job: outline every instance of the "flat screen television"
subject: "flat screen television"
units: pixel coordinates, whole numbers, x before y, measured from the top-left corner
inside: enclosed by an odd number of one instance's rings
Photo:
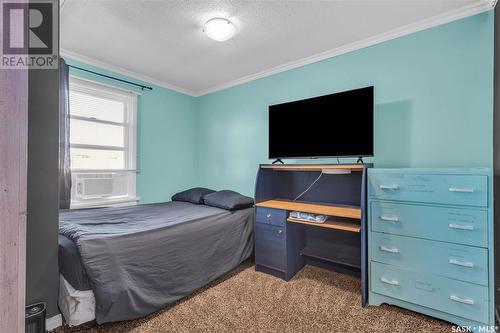
[[[295,158],[346,157],[360,157],[373,156],[373,128],[374,86],[352,90],[281,104],[269,106],[269,159]]]

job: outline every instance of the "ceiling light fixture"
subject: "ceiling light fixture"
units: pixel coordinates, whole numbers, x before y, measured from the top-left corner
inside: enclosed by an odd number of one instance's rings
[[[235,26],[228,20],[224,18],[212,18],[205,23],[203,31],[212,39],[220,42],[225,41],[229,39],[234,35],[235,31]]]

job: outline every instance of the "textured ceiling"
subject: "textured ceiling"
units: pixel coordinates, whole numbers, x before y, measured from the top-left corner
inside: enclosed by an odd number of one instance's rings
[[[238,80],[281,66],[391,32],[433,18],[457,12],[485,2],[484,0],[454,0],[330,1],[135,1],[104,0],[98,1],[66,0],[63,4],[61,15],[61,47],[69,55],[77,55],[124,69],[159,82],[178,87],[195,95],[222,87]],[[237,28],[235,36],[227,42],[217,42],[210,39],[202,32],[203,23],[211,18],[220,16],[230,19]]]

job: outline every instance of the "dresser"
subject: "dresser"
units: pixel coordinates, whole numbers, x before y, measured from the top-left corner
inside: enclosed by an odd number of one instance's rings
[[[495,322],[494,300],[493,239],[493,183],[492,170],[483,168],[466,169],[368,169],[368,238],[369,294],[368,301],[370,305],[392,304],[448,321],[456,325],[470,327],[472,331],[490,332]]]

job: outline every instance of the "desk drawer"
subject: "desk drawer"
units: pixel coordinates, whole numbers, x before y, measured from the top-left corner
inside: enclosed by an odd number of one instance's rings
[[[488,215],[486,210],[463,208],[439,207],[423,206],[375,201],[371,201],[370,212],[370,218],[371,230],[374,231],[407,236],[424,238],[469,245],[476,246],[487,247],[488,241],[488,233],[487,229]]]
[[[488,286],[488,254],[486,249],[474,247],[420,239],[372,232],[370,241],[372,260],[383,263],[388,264],[415,271],[437,275],[472,283]]]
[[[286,269],[286,231],[284,227],[279,227],[267,224],[260,223],[256,223],[255,238],[255,264],[261,265],[283,271],[287,270]]]
[[[484,323],[488,323],[488,288],[468,283],[418,272],[397,268],[395,266],[371,262],[371,284],[370,288],[374,292],[405,301],[452,314],[457,316]]]
[[[461,175],[439,174],[423,174],[393,171],[389,170],[369,170],[369,174],[368,189],[370,197],[388,200],[436,203],[458,205],[479,206],[484,207],[488,206],[488,178],[484,175]]]
[[[286,220],[286,212],[285,210],[269,208],[261,207],[256,207],[256,223],[270,224],[278,226],[285,226]]]

